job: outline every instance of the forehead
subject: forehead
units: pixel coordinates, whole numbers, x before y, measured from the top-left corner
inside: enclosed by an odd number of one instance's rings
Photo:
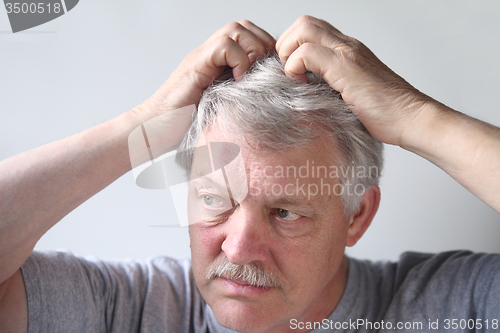
[[[334,143],[332,139],[322,136],[303,145],[287,148],[270,150],[261,146],[258,141],[242,135],[236,130],[232,129],[230,133],[224,130],[218,125],[214,125],[204,130],[204,137],[207,142],[227,142],[232,143],[238,146],[244,159],[247,172],[249,176],[264,169],[268,171],[272,168],[279,171],[280,167],[287,168],[290,175],[294,166],[297,167],[307,165],[316,167],[338,165],[339,155]],[[235,154],[232,151],[227,154]]]

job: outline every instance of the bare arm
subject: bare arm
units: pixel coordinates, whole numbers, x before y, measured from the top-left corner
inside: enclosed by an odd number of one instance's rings
[[[286,62],[285,68],[286,74],[304,81],[306,71],[319,72],[333,88],[341,93],[343,98],[360,120],[375,138],[389,144],[398,145],[427,159],[441,168],[476,196],[498,212],[500,212],[500,136],[500,129],[453,110],[436,101],[417,90],[383,64],[367,47],[355,39],[345,35],[325,21],[304,15],[284,32],[278,41],[276,47],[281,60]]]
[[[3,281],[14,273],[30,254],[38,239],[57,222],[75,208],[129,170],[130,166],[127,144],[127,134],[141,123],[129,112],[112,120],[72,136],[29,151],[0,162],[0,186],[2,190],[0,194],[0,281]]]
[[[422,110],[407,129],[401,139],[400,146],[425,158],[442,169],[472,193],[495,210],[500,213],[500,157],[500,128],[494,126],[463,114],[436,102],[430,102],[425,105]]]

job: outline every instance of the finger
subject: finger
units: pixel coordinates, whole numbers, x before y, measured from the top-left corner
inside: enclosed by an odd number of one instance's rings
[[[220,29],[209,38],[206,43],[211,43],[217,39],[225,36],[229,37],[239,44],[246,52],[252,64],[257,58],[258,58],[263,56],[266,52],[266,48],[263,43],[262,40],[251,31],[239,23],[235,22],[231,22]]]
[[[313,24],[320,27],[329,32],[340,37],[344,35],[337,29],[327,22],[323,20],[311,16],[305,15],[300,17],[281,35],[276,44],[276,49],[278,53],[284,40],[287,39],[288,35],[300,25],[309,24]]]
[[[347,42],[346,39],[340,38],[332,33],[313,23],[305,23],[295,27],[293,30],[289,32],[286,38],[282,42],[278,54],[282,62],[285,63],[290,55],[299,47],[305,43],[313,43],[332,48],[337,48],[343,46]]]
[[[211,64],[213,67],[222,68],[226,66],[229,66],[233,68],[233,76],[238,80],[249,68],[251,64],[251,61],[247,52],[240,44],[228,36],[221,36],[218,40],[211,44],[212,46],[204,50],[205,51]]]
[[[345,88],[341,79],[345,76],[350,69],[345,68],[346,66],[341,65],[341,58],[336,50],[316,44],[310,43],[304,43],[289,57],[285,67],[285,75],[307,82],[305,73],[308,71],[321,74],[327,83],[342,94]]]
[[[268,33],[248,20],[242,20],[238,22],[248,30],[250,31],[261,40],[266,50],[266,53],[269,53],[273,51],[275,47],[276,42],[274,38]]]
[[[302,16],[301,16],[289,27],[281,34],[276,43],[276,49],[278,52],[284,39],[286,39],[290,32],[291,31],[297,26],[299,20],[300,20],[304,17]]]

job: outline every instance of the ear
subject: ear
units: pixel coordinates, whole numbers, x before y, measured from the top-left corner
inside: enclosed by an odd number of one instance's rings
[[[348,230],[347,237],[346,246],[354,246],[363,235],[370,225],[378,209],[381,197],[380,190],[379,186],[372,186],[365,191],[361,200],[359,209],[356,212],[350,219],[350,225]]]

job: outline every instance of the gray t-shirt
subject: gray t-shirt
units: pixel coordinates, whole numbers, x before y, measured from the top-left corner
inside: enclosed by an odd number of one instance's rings
[[[189,260],[175,260],[163,257],[156,257],[144,263],[129,261],[102,261],[95,259],[84,259],[65,252],[34,252],[21,267],[28,295],[29,332],[233,332],[218,325],[211,310],[203,300],[195,284]],[[500,332],[500,254],[478,254],[462,251],[436,254],[404,253],[398,263],[382,262],[376,263],[349,258],[349,270],[346,288],[338,306],[328,319],[315,323],[300,322],[291,320],[290,329],[309,328],[315,332],[389,332],[393,331],[422,332],[436,331],[443,332]]]

